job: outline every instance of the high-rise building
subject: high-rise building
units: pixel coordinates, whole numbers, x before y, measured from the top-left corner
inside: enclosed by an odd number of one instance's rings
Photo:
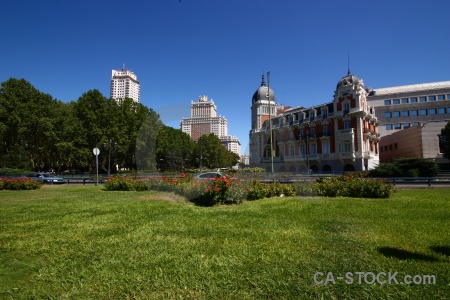
[[[129,70],[123,69],[121,70],[112,70],[111,81],[110,97],[113,99],[118,100],[126,98],[131,98],[136,102],[140,102],[140,85],[135,74]]]
[[[205,95],[199,97],[198,101],[191,101],[191,118],[183,118],[180,123],[180,127],[182,131],[190,135],[193,140],[196,141],[202,136],[212,133],[219,137],[222,143],[228,150],[240,155],[240,143],[237,137],[235,136],[228,135],[228,122],[226,118],[221,116],[217,116],[217,108],[213,100],[209,98]]]
[[[212,98],[211,100],[205,95],[199,97],[199,101],[191,101],[191,118],[183,118],[180,125],[182,131],[190,135],[193,140],[196,141],[203,135],[213,133],[219,137],[228,135],[228,122],[226,118],[221,116],[217,116],[217,108]]]

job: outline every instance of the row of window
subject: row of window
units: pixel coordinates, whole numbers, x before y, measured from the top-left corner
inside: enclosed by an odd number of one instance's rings
[[[383,147],[380,147],[380,152],[381,152],[385,151],[384,152],[396,150],[398,149],[398,144],[397,143],[393,144],[387,145]]]
[[[411,123],[404,123],[390,124],[386,124],[385,126],[386,130],[398,130],[403,128],[404,129],[411,127],[417,126],[420,124],[417,122],[413,122]]]
[[[411,110],[397,111],[389,112],[385,112],[384,117],[387,118],[397,118],[401,117],[418,116],[422,116],[440,114],[444,114],[449,113],[450,115],[450,107],[446,108],[444,107],[442,108],[433,108],[425,109]]]
[[[439,101],[446,100],[450,100],[450,94],[446,94],[448,95],[435,95],[427,96],[415,97],[396,99],[384,100],[384,105],[389,105],[406,104],[410,103],[427,102],[432,102],[437,100]]]

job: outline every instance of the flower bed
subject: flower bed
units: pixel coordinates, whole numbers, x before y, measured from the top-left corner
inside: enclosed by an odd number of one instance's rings
[[[184,174],[176,178],[157,177],[144,180],[127,176],[120,176],[114,177],[106,181],[104,185],[106,190],[141,191],[152,190],[168,192],[174,192],[199,205],[206,206],[211,206],[219,204],[225,204],[240,203],[244,200],[256,200],[264,198],[283,196],[318,196],[335,197],[339,196],[346,197],[373,198],[388,198],[393,190],[393,186],[389,183],[386,183],[382,180],[370,180],[361,178],[346,176],[327,178],[323,178],[316,182],[307,181],[288,184],[282,184],[278,182],[263,183],[257,180],[233,180],[228,177],[211,180],[193,180],[192,177]]]
[[[0,178],[0,190],[31,190],[40,189],[43,183],[40,181],[36,181],[29,178]]]

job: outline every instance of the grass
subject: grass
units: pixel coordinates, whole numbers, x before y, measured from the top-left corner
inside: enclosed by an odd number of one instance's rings
[[[96,186],[46,186],[34,191],[0,191],[0,299],[254,299],[450,299],[450,189],[398,190],[391,199],[356,199],[311,197],[301,198],[277,198],[246,202],[237,206],[198,207],[172,194],[141,192],[107,192]],[[327,272],[332,272],[335,277],[344,276],[346,272],[398,272],[397,281],[402,281],[404,275],[435,275],[438,281],[433,285],[379,284],[358,284],[356,273],[352,285],[336,279],[336,284],[315,284],[314,277],[315,272],[322,272],[321,280],[325,280]]]

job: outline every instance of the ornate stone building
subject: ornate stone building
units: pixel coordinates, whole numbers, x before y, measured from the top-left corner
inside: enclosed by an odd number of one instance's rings
[[[326,173],[356,170],[367,170],[376,166],[379,162],[378,144],[380,137],[377,131],[378,120],[375,116],[375,109],[368,105],[367,98],[370,91],[364,85],[363,80],[348,72],[338,83],[334,94],[334,98],[332,102],[307,108],[300,106],[292,108],[278,105],[274,92],[265,85],[264,76],[261,85],[254,94],[252,98],[252,125],[250,133],[250,165],[254,167],[261,167],[270,172],[322,172]]]

